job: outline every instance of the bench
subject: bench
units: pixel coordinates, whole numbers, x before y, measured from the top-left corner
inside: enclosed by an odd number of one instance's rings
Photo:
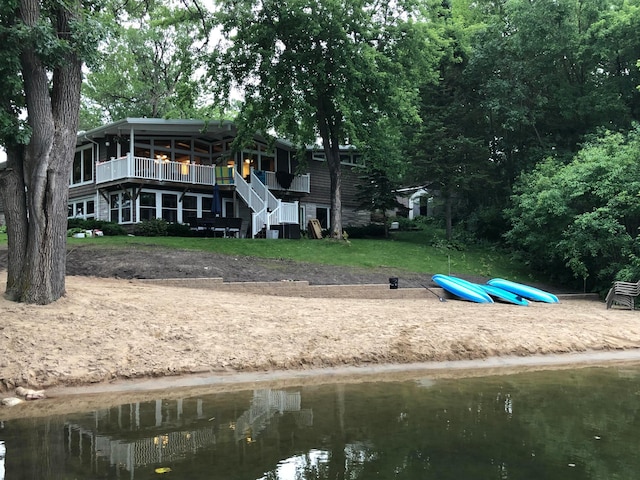
[[[206,213],[201,217],[188,219],[191,230],[203,230],[210,231],[214,233],[222,233],[225,238],[230,236],[237,237],[241,231],[242,223],[242,218],[230,217],[221,217]]]
[[[605,298],[607,309],[609,309],[615,304],[622,305],[634,310],[635,304],[635,299],[640,293],[640,281],[635,283],[631,282],[616,281],[607,294],[606,298]]]

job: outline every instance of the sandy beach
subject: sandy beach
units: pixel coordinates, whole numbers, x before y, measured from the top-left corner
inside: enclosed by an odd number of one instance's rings
[[[263,372],[349,366],[394,365],[422,362],[636,349],[640,347],[640,312],[619,308],[607,310],[602,301],[562,298],[560,304],[533,303],[527,307],[504,304],[477,304],[456,300],[441,301],[425,289],[414,298],[365,299],[361,298],[306,298],[176,287],[128,280],[71,276],[67,278],[67,296],[50,305],[38,306],[12,303],[1,297],[0,351],[0,386],[3,396],[8,396],[19,386],[40,389],[115,383],[136,379],[194,374],[227,374],[231,372]],[[0,271],[0,284],[4,290],[6,271]]]

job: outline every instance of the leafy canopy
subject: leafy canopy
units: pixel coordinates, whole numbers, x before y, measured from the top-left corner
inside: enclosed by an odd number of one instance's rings
[[[568,165],[563,165],[551,157],[541,163],[530,173],[522,176],[516,187],[512,207],[506,211],[512,226],[506,237],[516,249],[526,252],[530,264],[560,278],[564,275],[563,267],[568,267],[574,278],[589,279],[596,288],[606,289],[614,278],[627,279],[640,276],[640,264],[637,260],[638,250],[638,230],[640,223],[640,128],[637,124],[629,133],[605,132],[589,141]],[[636,264],[635,271],[628,270],[634,259]]]

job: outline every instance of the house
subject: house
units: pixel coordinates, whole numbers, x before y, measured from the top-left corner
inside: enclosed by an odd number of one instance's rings
[[[329,171],[322,152],[308,148],[306,161],[302,166],[294,159],[295,147],[287,142],[278,140],[272,146],[266,139],[256,136],[251,147],[239,152],[232,152],[231,145],[237,133],[235,125],[229,121],[176,120],[141,118],[128,118],[88,131],[79,132],[69,191],[69,217],[114,221],[132,229],[135,224],[149,219],[162,218],[169,222],[189,224],[198,229],[198,220],[215,215],[221,218],[241,219],[240,236],[253,237],[277,229],[279,237],[296,238],[301,230],[306,230],[309,219],[318,219],[324,229],[329,227],[330,191]],[[354,168],[362,159],[353,149],[344,149],[342,156],[342,213],[344,226],[369,223],[369,213],[357,210],[356,191],[357,177]]]

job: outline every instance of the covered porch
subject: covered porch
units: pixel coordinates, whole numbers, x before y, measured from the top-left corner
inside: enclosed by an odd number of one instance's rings
[[[199,185],[236,185],[235,168],[230,166],[222,167],[179,162],[135,156],[130,153],[122,157],[96,163],[96,185],[100,186],[111,183],[117,183],[127,180],[144,180],[154,182]],[[291,193],[308,194],[310,190],[310,178],[309,174],[286,176],[287,185],[282,186],[283,178],[282,173],[269,171],[257,171],[258,177],[270,191],[285,191]]]

